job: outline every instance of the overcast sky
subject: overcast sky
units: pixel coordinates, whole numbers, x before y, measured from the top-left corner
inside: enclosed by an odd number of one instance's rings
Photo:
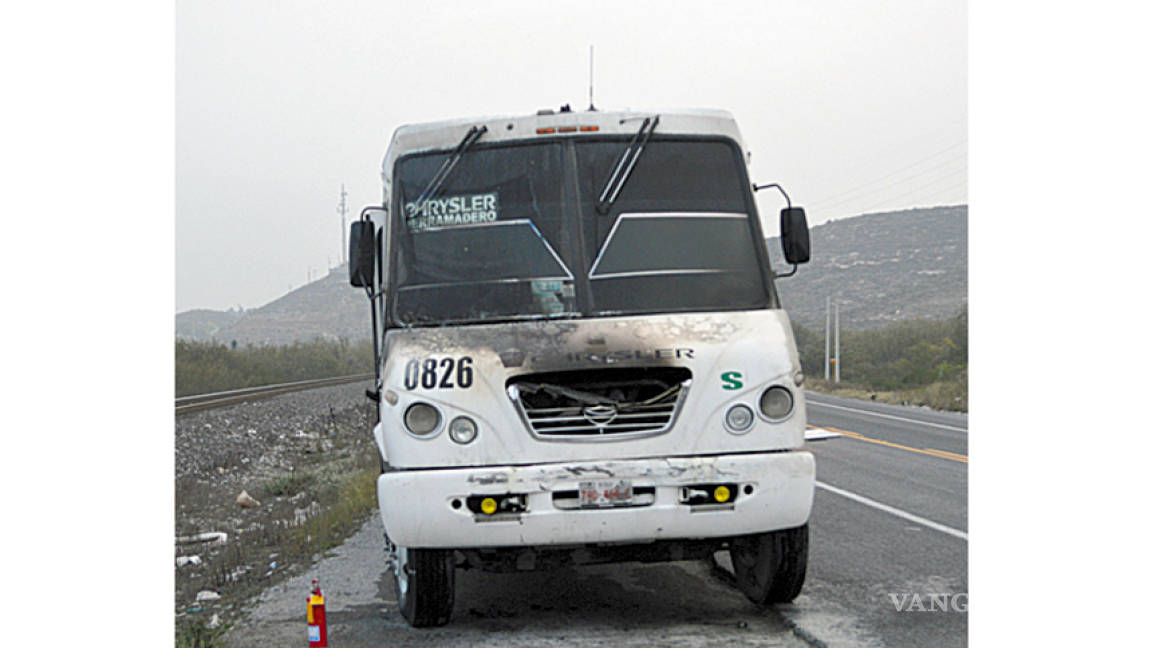
[[[340,187],[346,185],[349,220],[380,197],[380,163],[393,130],[402,124],[458,117],[529,113],[570,103],[575,110],[588,107],[589,46],[595,46],[594,99],[598,109],[693,107],[731,110],[751,151],[754,182],[782,182],[795,203],[807,207],[810,224],[875,211],[967,202],[967,11],[965,2],[815,0],[759,2],[520,2],[384,3],[377,1],[181,0],[176,3],[175,309],[257,307],[323,274],[341,258]],[[757,198],[772,235],[780,199],[761,191]]]

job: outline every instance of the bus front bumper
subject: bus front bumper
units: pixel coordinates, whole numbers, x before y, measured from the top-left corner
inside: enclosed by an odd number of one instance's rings
[[[377,482],[378,501],[385,529],[392,542],[405,547],[464,548],[563,545],[590,543],[639,543],[659,540],[727,537],[795,527],[807,523],[812,507],[815,472],[813,455],[803,450],[795,451],[670,458],[443,469],[397,470],[380,475]],[[631,495],[615,505],[584,500],[581,495],[598,488]],[[490,498],[502,508],[491,515],[478,508],[479,502]],[[725,502],[716,502],[718,486],[724,486]]]

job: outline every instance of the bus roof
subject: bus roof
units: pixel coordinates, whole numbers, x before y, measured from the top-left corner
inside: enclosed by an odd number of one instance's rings
[[[640,111],[581,111],[559,112],[544,111],[531,115],[474,117],[399,126],[394,133],[383,163],[384,177],[390,178],[394,163],[400,156],[416,151],[450,149],[455,147],[473,126],[486,126],[488,130],[481,139],[485,143],[500,141],[527,140],[548,137],[576,137],[597,134],[635,134],[645,118],[659,115],[660,120],[657,133],[725,136],[733,139],[744,150],[741,136],[732,115],[728,111],[712,109],[668,109]]]

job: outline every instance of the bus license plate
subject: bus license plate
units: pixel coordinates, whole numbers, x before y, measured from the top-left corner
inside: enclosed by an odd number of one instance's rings
[[[631,504],[633,500],[633,489],[631,480],[615,480],[611,481],[598,481],[580,482],[580,499],[581,507],[588,508],[594,508],[618,506]]]

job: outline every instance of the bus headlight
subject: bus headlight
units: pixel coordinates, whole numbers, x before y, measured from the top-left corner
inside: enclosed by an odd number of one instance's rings
[[[477,435],[477,427],[475,422],[471,419],[465,416],[460,416],[453,419],[449,425],[448,429],[450,438],[458,444],[465,445],[473,441]]]
[[[741,404],[730,407],[725,416],[725,422],[730,432],[737,434],[742,434],[748,431],[754,421],[754,416],[751,408]]]
[[[760,401],[760,409],[764,416],[771,420],[780,420],[785,418],[791,413],[793,406],[793,398],[791,392],[785,387],[777,385],[768,388],[762,395]]]
[[[441,416],[438,410],[429,404],[418,402],[408,407],[404,416],[404,423],[410,433],[419,436],[426,436],[431,434],[439,428],[441,421]]]

